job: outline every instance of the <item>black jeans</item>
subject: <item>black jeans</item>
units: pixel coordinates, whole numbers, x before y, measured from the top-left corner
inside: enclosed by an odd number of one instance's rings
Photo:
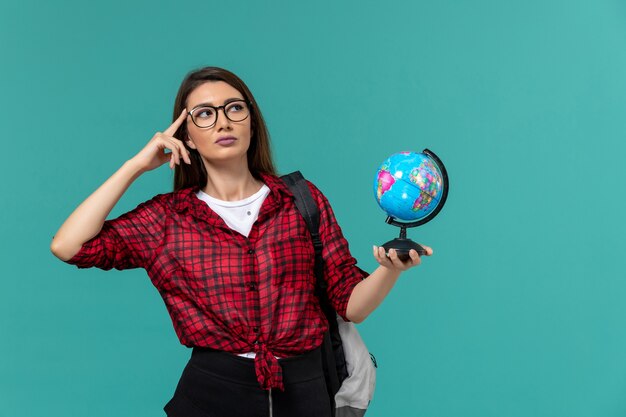
[[[319,348],[303,355],[278,360],[283,370],[284,391],[276,390],[269,392],[260,387],[256,377],[253,359],[244,358],[228,353],[205,349],[194,348],[192,355],[183,372],[173,397],[164,408],[168,417],[324,417],[331,416],[330,400],[327,391],[322,365],[321,352]],[[272,410],[270,414],[270,402]]]

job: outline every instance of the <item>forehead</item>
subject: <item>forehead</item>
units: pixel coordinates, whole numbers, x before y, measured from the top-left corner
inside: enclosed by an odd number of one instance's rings
[[[229,84],[223,81],[210,81],[202,84],[194,89],[187,97],[187,107],[192,108],[200,104],[222,105],[228,99],[235,98],[239,98],[243,99],[243,95],[236,89]]]

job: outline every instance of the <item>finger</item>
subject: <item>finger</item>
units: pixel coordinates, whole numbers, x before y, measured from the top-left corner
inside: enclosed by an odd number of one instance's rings
[[[376,260],[380,265],[386,266],[390,266],[391,264],[388,258],[385,253],[385,249],[382,247],[373,246],[373,253]]]
[[[389,253],[389,258],[393,266],[398,269],[406,269],[406,267],[403,262],[399,259],[397,252],[395,249],[391,249],[387,252]]]
[[[373,254],[376,260],[380,263],[384,261],[385,255],[381,256],[381,252],[379,247],[374,245],[373,248]],[[384,253],[384,250],[383,251]]]
[[[389,249],[385,251],[383,247],[382,254],[382,256],[383,262],[380,264],[386,267],[394,269],[397,267],[394,264],[392,257],[392,253],[395,252],[395,249]]]
[[[171,152],[172,156],[172,160],[174,164],[180,165],[181,152],[179,148],[179,144],[177,143],[175,139],[166,138],[165,141],[165,145]]]
[[[412,265],[419,265],[421,262],[421,258],[419,254],[416,250],[412,249],[409,251],[410,263]]]
[[[388,253],[388,258],[391,264],[391,266],[395,268],[402,267],[402,264],[399,260],[397,253],[395,249],[389,249],[387,253]]]
[[[423,255],[430,256],[433,254],[433,249],[431,247],[421,244],[422,248],[427,252]]]
[[[179,139],[173,138],[173,139],[178,146],[180,155],[187,164],[191,164],[191,159],[190,154],[188,150],[185,146],[183,142]]]
[[[183,109],[183,110],[179,116],[163,133],[169,136],[172,136],[181,125],[186,118],[187,117],[187,113],[186,109]]]
[[[187,164],[191,164],[191,158],[190,153],[182,141],[172,136],[166,135],[164,131],[163,133],[157,133],[158,137],[166,142],[172,146],[164,145],[169,149],[176,148],[178,152],[177,153],[177,162],[180,166],[180,158],[182,158]]]
[[[181,164],[181,160],[184,159],[183,153],[181,149],[179,147],[180,145],[175,142],[174,142],[176,146],[175,147],[175,162],[178,166],[179,165]]]
[[[402,270],[406,270],[421,263],[421,258],[419,254],[416,250],[412,249],[408,251],[408,259],[404,260],[401,260],[398,256],[398,261],[402,266]]]
[[[180,164],[180,152],[176,144],[169,138],[161,136],[161,134],[157,135],[155,144],[160,151],[157,154],[160,161],[164,162],[169,161],[169,165],[172,170],[177,163]]]
[[[189,151],[186,148],[182,148],[184,149],[183,154],[183,158],[186,163],[190,165],[192,163]]]

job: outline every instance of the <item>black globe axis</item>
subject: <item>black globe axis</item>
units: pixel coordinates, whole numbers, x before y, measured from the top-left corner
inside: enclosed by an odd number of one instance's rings
[[[402,228],[401,232],[401,236],[385,243],[381,246],[385,249],[386,254],[388,255],[390,249],[394,249],[396,252],[398,257],[402,262],[406,262],[410,257],[409,253],[411,249],[415,249],[419,256],[423,256],[426,252],[426,251],[422,246],[410,239],[406,239],[406,229]],[[404,237],[402,236],[404,233]]]

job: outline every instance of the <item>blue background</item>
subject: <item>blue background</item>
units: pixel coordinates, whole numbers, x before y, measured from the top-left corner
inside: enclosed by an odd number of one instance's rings
[[[2,264],[0,302],[0,416],[158,416],[172,393],[190,351],[179,345],[161,299],[143,271],[80,271],[59,261],[48,251],[51,237],[74,208],[161,129],[168,127],[177,86],[189,70],[206,65],[224,66],[241,76],[252,89],[269,123],[278,167],[283,174],[298,168],[327,194],[361,267],[374,269],[371,247],[397,235],[374,200],[371,187],[376,167],[394,151],[432,149],[444,160],[451,179],[449,199],[440,215],[427,225],[409,231],[409,236],[434,248],[435,255],[403,276],[381,307],[359,329],[380,363],[377,391],[368,416],[626,416],[626,283],[624,271],[624,161],[626,125],[626,3],[614,0],[446,1],[190,2],[119,1],[105,2],[6,0],[0,3],[0,123],[3,135],[0,227]],[[154,195],[171,189],[172,175],[165,166],[138,179],[111,213],[115,217]]]

